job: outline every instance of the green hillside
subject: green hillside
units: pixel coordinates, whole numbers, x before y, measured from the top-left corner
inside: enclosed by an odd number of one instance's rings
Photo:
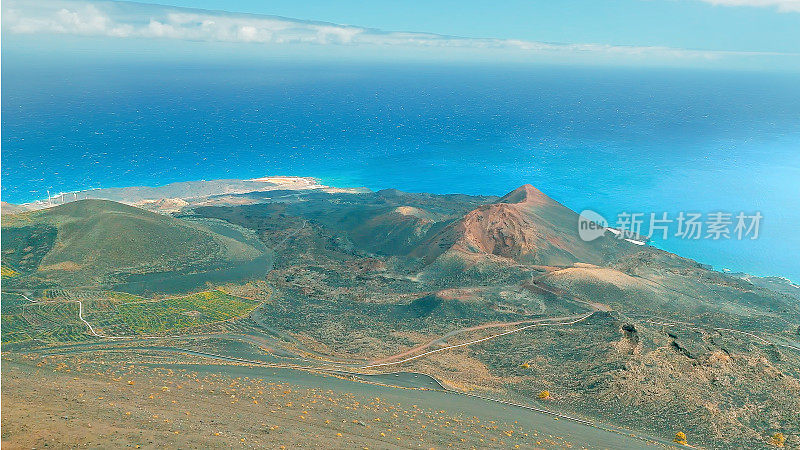
[[[113,283],[124,281],[128,275],[192,270],[199,271],[227,263],[252,260],[262,255],[262,251],[248,244],[212,231],[205,226],[106,200],[82,200],[42,210],[7,216],[4,220],[2,232],[2,259],[4,264],[21,273],[14,281],[25,281],[27,285],[47,285],[57,282],[60,286]]]

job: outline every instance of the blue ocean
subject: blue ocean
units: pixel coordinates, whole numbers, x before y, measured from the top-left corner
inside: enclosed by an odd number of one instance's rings
[[[656,239],[653,244],[721,269],[787,277],[800,282],[800,200],[800,79],[799,75],[697,70],[523,66],[378,64],[304,64],[275,61],[212,65],[152,61],[126,64],[4,63],[2,77],[2,200],[15,203],[44,198],[48,192],[139,185],[160,185],[176,181],[280,175],[315,176],[327,184],[438,193],[502,194],[528,182],[574,210],[593,209],[613,223],[620,213],[739,212],[763,214],[758,239]]]

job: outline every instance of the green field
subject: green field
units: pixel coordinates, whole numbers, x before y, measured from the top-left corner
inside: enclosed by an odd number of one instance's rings
[[[4,293],[2,301],[2,341],[4,345],[34,340],[45,342],[60,342],[79,341],[96,338],[79,318],[79,301],[83,304],[83,316],[92,326],[97,334],[104,336],[131,336],[161,334],[244,316],[258,306],[258,301],[230,295],[219,290],[206,291],[184,296],[153,300],[121,292],[105,291],[82,291],[56,290],[43,292],[37,303],[28,302],[18,293]]]
[[[75,302],[61,302],[36,304],[29,302],[18,294],[6,293],[2,295],[2,345],[33,340],[49,342],[78,341],[87,339],[91,337],[86,331],[86,326],[80,320],[78,316],[79,305]]]
[[[0,266],[0,276],[1,274],[3,278],[11,278],[18,275],[19,273],[15,270],[3,264],[1,268]]]
[[[256,301],[235,297],[218,290],[214,290],[155,302],[125,303],[117,307],[118,314],[135,334],[158,333],[226,320],[247,314],[258,305]]]

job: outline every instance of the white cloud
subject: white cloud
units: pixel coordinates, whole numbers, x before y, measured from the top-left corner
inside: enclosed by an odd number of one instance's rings
[[[454,37],[427,33],[401,32],[389,32],[363,27],[297,20],[272,16],[240,14],[123,2],[74,0],[38,0],[34,2],[21,0],[7,0],[2,2],[2,24],[4,32],[23,34],[64,34],[124,38],[128,37],[271,44],[293,44],[394,46],[424,48],[504,49],[526,54],[533,53],[560,53],[642,57],[715,59],[723,55],[740,53],[680,49],[654,46],[620,46],[600,44],[566,44],[504,39]],[[714,2],[743,2],[747,0],[706,0]]]
[[[800,12],[800,0],[702,0],[702,1],[716,5],[727,6],[740,6],[763,7],[770,7],[775,8],[779,11],[784,12]]]

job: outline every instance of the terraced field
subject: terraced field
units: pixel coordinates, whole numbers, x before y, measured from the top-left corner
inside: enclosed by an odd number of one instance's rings
[[[17,271],[5,265],[3,265],[0,269],[0,275],[4,278],[11,278],[18,275]]]
[[[221,321],[245,315],[258,305],[256,301],[232,296],[221,291],[215,290],[155,302],[149,301],[124,303],[117,307],[117,314],[135,334],[145,334],[158,333]]]
[[[46,290],[37,297],[27,297],[16,292],[4,295],[2,309],[2,345],[34,340],[48,342],[65,342],[86,340],[101,336],[114,337],[126,337],[161,334],[222,321],[244,316],[258,306],[259,301],[228,294],[220,290],[211,290],[178,297],[159,299],[149,299],[121,292],[107,291]],[[93,334],[86,322],[91,323]],[[81,308],[83,321],[80,316]]]

